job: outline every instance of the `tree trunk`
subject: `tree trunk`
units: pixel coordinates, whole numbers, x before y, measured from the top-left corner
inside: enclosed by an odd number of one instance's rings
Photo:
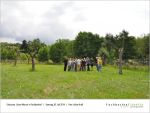
[[[32,71],[36,70],[35,69],[35,66],[34,57],[32,57]]]
[[[123,52],[123,48],[120,48],[119,51],[119,66],[118,64],[119,69],[119,73],[120,75],[123,74],[122,69],[122,58]]]

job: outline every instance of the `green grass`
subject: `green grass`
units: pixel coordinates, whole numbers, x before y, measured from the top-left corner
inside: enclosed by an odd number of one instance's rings
[[[45,99],[100,99],[144,99],[149,98],[149,75],[148,71],[130,70],[123,70],[123,75],[118,75],[118,69],[110,66],[107,66],[103,67],[102,72],[97,72],[95,66],[93,71],[87,72],[88,71],[82,72],[64,72],[63,69],[63,65],[36,65],[36,71],[31,73],[30,68],[31,70],[31,65],[23,64],[17,64],[16,68],[13,65],[7,64],[1,64],[1,92],[2,98],[9,99],[38,99],[36,98]]]

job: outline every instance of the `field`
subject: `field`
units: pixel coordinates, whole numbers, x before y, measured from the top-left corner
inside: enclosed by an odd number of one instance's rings
[[[149,74],[147,69],[147,71],[143,70],[123,70],[123,75],[118,75],[118,71],[117,68],[111,66],[107,66],[103,67],[102,72],[97,72],[95,66],[93,71],[77,72],[64,72],[63,69],[63,65],[48,65],[40,64],[36,65],[36,71],[34,72],[30,71],[31,67],[31,65],[23,64],[17,64],[17,66],[16,67],[11,64],[1,64],[1,93],[2,97],[0,98],[11,99],[38,99],[36,98],[45,99],[144,99],[149,98]]]

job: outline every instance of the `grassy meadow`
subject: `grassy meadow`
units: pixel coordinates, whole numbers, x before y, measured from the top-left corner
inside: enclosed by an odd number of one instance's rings
[[[63,65],[51,65],[37,64],[36,67],[36,71],[34,72],[30,71],[31,67],[31,65],[25,64],[17,64],[17,66],[16,67],[11,64],[1,64],[1,98],[8,99],[145,99],[149,98],[149,75],[148,70],[134,70],[124,69],[123,71],[123,75],[118,75],[118,69],[114,67],[110,66],[107,66],[103,67],[102,72],[98,72],[97,73],[95,65],[93,71],[77,72],[64,72],[63,69]]]

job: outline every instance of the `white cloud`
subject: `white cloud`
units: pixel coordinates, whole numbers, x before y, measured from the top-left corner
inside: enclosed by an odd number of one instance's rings
[[[34,38],[39,38],[43,41],[47,43],[53,43],[56,39],[61,38],[67,38],[74,39],[79,31],[90,31],[94,33],[97,33],[101,35],[105,35],[107,33],[113,33],[114,35],[122,31],[122,29],[126,29],[132,35],[138,36],[145,33],[149,33],[149,6],[148,1],[77,1],[71,2],[65,1],[59,2],[61,1],[2,1],[1,8],[1,21],[0,34],[1,42],[7,38],[16,41],[16,42],[21,41],[24,39],[28,40],[32,40]]]

